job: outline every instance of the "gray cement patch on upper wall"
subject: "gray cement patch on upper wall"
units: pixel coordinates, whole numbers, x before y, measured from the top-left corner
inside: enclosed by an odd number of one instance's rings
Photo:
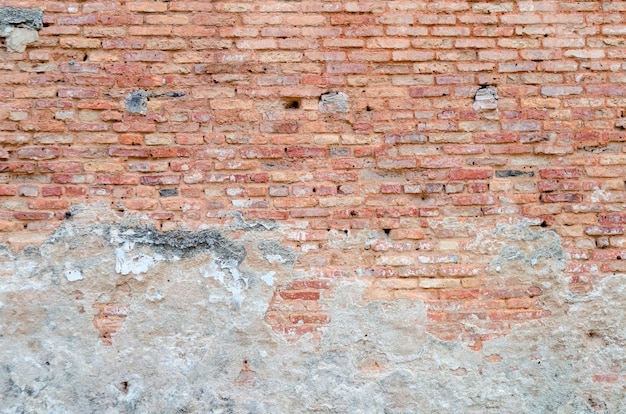
[[[37,31],[43,27],[43,13],[40,9],[4,7],[6,8],[0,8],[0,36],[6,38],[6,43],[7,51],[12,52],[23,52],[27,45],[38,40],[38,35]]]

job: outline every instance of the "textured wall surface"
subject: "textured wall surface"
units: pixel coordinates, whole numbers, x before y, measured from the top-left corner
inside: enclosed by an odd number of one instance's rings
[[[626,236],[626,1],[238,1],[0,1],[0,413],[137,412],[306,413],[617,413],[626,411]]]

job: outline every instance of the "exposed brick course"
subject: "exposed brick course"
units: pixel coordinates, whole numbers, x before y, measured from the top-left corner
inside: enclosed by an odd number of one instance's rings
[[[536,298],[542,296],[539,286],[492,288],[484,270],[488,259],[466,247],[478,231],[504,221],[523,219],[556,232],[572,255],[567,271],[593,279],[615,271],[623,244],[624,204],[626,75],[623,2],[527,2],[421,1],[343,2],[114,1],[48,2],[24,0],[18,6],[43,9],[45,21],[38,40],[21,53],[0,52],[0,240],[21,248],[19,233],[47,234],[61,223],[69,206],[102,200],[127,213],[139,213],[162,229],[222,224],[235,211],[248,220],[276,220],[285,227],[287,243],[301,254],[294,268],[312,276],[279,289],[266,320],[280,332],[302,334],[329,323],[323,309],[314,304],[335,279],[361,277],[355,269],[367,270],[371,298],[423,298],[430,307],[431,332],[446,340],[467,334],[461,322],[468,317],[486,321],[483,335],[470,335],[473,346],[507,332],[511,324],[549,316]],[[95,323],[105,343],[123,321],[124,315],[99,304]],[[146,90],[146,110],[128,110],[126,96],[136,90]],[[377,240],[365,249],[349,241],[373,230]],[[475,107],[477,92],[488,85],[495,92]],[[441,226],[449,218],[471,226],[455,230]],[[339,91],[342,101],[321,102],[323,94]],[[572,290],[588,283],[572,277]],[[0,6],[15,6],[15,1],[0,0]]]

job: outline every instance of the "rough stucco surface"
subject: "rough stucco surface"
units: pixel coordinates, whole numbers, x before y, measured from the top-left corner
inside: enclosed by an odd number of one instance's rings
[[[1,249],[0,330],[0,393],[3,397],[2,413],[51,412],[57,413],[180,412],[249,413],[339,413],[494,412],[615,413],[624,411],[624,377],[600,378],[597,372],[624,372],[626,354],[624,348],[623,275],[608,276],[583,296],[570,293],[563,277],[566,258],[558,237],[551,231],[530,229],[525,222],[502,225],[476,235],[476,250],[489,257],[488,276],[505,285],[530,279],[543,290],[542,305],[549,317],[517,324],[507,336],[488,341],[478,353],[459,341],[441,341],[426,331],[426,307],[420,300],[367,301],[362,297],[370,282],[359,278],[336,280],[322,301],[331,319],[316,338],[309,334],[293,338],[273,330],[263,319],[278,286],[295,281],[291,264],[268,256],[268,240],[272,240],[274,253],[288,255],[290,249],[279,247],[284,232],[279,226],[242,226],[242,220],[233,219],[222,230],[208,229],[196,232],[158,233],[132,217],[123,218],[101,206],[73,208],[72,215],[42,246],[15,253],[6,248]],[[106,338],[101,332],[117,322],[119,326]],[[108,305],[109,325],[102,322],[102,308]]]

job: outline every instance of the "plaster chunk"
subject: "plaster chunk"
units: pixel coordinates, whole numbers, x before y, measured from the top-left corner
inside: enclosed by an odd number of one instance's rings
[[[476,93],[474,99],[473,110],[480,111],[497,109],[498,92],[496,87],[490,86],[481,86]]]
[[[320,112],[329,113],[345,113],[349,112],[349,108],[348,95],[342,92],[328,92],[320,96],[320,100],[318,106]]]
[[[70,263],[66,263],[65,270],[64,274],[67,279],[69,282],[73,282],[81,280],[85,279],[84,278],[80,270],[73,267]]]
[[[0,9],[0,30],[7,26],[17,26],[28,27],[37,30],[41,29],[43,26],[43,13],[40,9],[26,8],[21,8],[5,7]]]
[[[147,114],[147,103],[148,93],[144,90],[138,90],[130,92],[126,97],[125,102],[126,110],[127,112],[145,115]]]
[[[20,53],[24,51],[27,45],[38,40],[38,35],[37,31],[43,27],[43,15],[42,11],[37,9],[4,7],[6,8],[0,8],[0,37],[6,38],[6,46],[8,52],[16,52]]]
[[[20,53],[25,51],[27,45],[34,42],[38,40],[38,34],[35,30],[27,28],[14,28],[6,38],[6,43],[7,51],[12,52],[16,52]]]

